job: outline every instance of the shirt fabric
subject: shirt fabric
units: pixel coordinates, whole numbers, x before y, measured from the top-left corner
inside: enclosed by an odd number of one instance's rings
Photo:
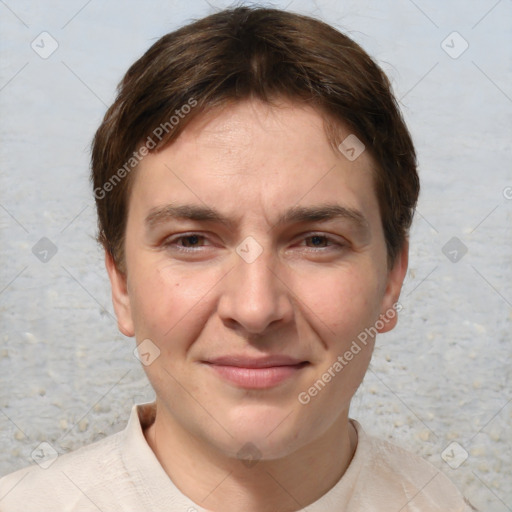
[[[144,437],[143,430],[154,421],[156,410],[155,404],[134,405],[126,429],[90,445],[60,456],[46,469],[35,465],[10,474],[0,479],[0,512],[6,512],[203,512],[207,511],[181,493],[163,469]],[[356,420],[350,420],[357,430],[358,442],[352,461],[341,479],[325,494],[300,512],[469,512],[474,510],[464,499],[457,489],[443,473],[421,458],[389,443],[367,435]]]

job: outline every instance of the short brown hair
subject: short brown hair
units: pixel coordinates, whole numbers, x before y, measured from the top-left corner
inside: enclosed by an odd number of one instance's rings
[[[174,141],[191,121],[202,113],[229,103],[254,98],[270,103],[281,98],[313,106],[323,115],[329,141],[336,146],[336,126],[345,125],[364,143],[377,165],[374,180],[387,247],[388,263],[392,264],[407,238],[419,192],[419,183],[414,146],[385,74],[360,46],[336,29],[316,19],[276,9],[252,7],[239,7],[221,11],[187,25],[162,37],[139,59],[131,66],[119,85],[117,98],[106,114],[94,138],[92,149],[92,179],[98,215],[99,241],[112,255],[119,269],[124,272],[124,244],[130,189],[137,163],[149,151],[156,151]]]

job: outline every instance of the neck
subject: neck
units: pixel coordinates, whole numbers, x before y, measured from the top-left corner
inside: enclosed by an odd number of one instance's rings
[[[348,411],[344,411],[328,430],[319,438],[283,458],[272,460],[260,460],[253,464],[244,463],[239,459],[227,456],[192,434],[165,413],[164,408],[157,406],[156,421],[145,430],[146,439],[165,471],[179,490],[200,506],[213,511],[236,512],[243,510],[247,512],[297,511],[313,503],[330,490],[344,474],[353,456],[357,443],[357,433],[348,420]]]

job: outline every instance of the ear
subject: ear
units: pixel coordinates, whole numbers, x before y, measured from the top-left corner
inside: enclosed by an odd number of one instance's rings
[[[116,265],[112,256],[108,250],[105,250],[105,264],[110,280],[112,292],[112,300],[118,323],[119,330],[126,336],[133,337],[135,333],[131,311],[130,300],[127,288],[127,279],[126,275],[120,272]]]
[[[393,266],[388,273],[386,289],[382,302],[382,306],[380,318],[382,324],[384,324],[382,328],[377,329],[379,333],[384,333],[392,330],[397,325],[398,312],[403,308],[398,302],[403,282],[407,271],[408,265],[409,244],[407,239],[402,248],[397,256]]]

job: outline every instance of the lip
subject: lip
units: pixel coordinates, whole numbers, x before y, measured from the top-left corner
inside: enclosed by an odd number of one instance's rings
[[[269,356],[256,358],[239,355],[232,355],[212,359],[203,362],[208,366],[218,375],[225,380],[240,387],[251,389],[263,389],[276,386],[281,383],[298,375],[303,368],[310,364],[308,361],[282,355]]]

